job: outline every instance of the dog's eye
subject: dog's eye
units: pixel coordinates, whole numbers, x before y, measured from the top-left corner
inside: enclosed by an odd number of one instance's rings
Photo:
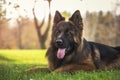
[[[70,31],[66,34],[70,37],[73,35],[73,32]]]
[[[59,33],[61,32],[57,30],[55,33],[57,35],[61,34]]]
[[[73,32],[71,31],[68,32],[69,35],[73,35]]]

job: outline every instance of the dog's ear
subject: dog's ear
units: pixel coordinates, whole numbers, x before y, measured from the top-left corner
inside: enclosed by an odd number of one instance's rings
[[[69,19],[71,21],[75,24],[78,28],[83,29],[83,27],[82,18],[79,10],[76,10],[73,14]]]
[[[56,11],[54,18],[54,24],[56,24],[61,21],[65,20],[64,16],[63,18],[59,11]]]

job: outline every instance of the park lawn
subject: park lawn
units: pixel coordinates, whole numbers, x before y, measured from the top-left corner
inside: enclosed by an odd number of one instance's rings
[[[45,57],[46,50],[0,50],[0,80],[120,80],[120,70],[101,71],[80,71],[73,74],[67,73],[59,73],[42,71],[25,71],[31,68],[45,66],[47,66],[47,61]]]

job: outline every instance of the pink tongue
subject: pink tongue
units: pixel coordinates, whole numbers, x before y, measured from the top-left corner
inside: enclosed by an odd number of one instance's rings
[[[63,59],[65,55],[65,48],[63,49],[58,49],[57,54],[57,58],[59,59]]]

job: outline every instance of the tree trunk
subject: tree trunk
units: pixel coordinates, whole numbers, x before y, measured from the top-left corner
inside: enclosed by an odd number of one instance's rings
[[[49,11],[48,23],[48,25],[46,26],[43,27],[46,27],[46,29],[44,33],[42,35],[41,33],[43,25],[44,25],[45,21],[45,15],[44,18],[42,20],[41,24],[38,23],[38,20],[35,14],[35,9],[34,11],[35,7],[34,5],[33,9],[33,13],[35,26],[37,33],[39,41],[39,44],[41,49],[45,49],[46,48],[45,43],[47,39],[48,36],[51,23],[51,12]],[[49,9],[50,11],[50,1],[49,3]]]

